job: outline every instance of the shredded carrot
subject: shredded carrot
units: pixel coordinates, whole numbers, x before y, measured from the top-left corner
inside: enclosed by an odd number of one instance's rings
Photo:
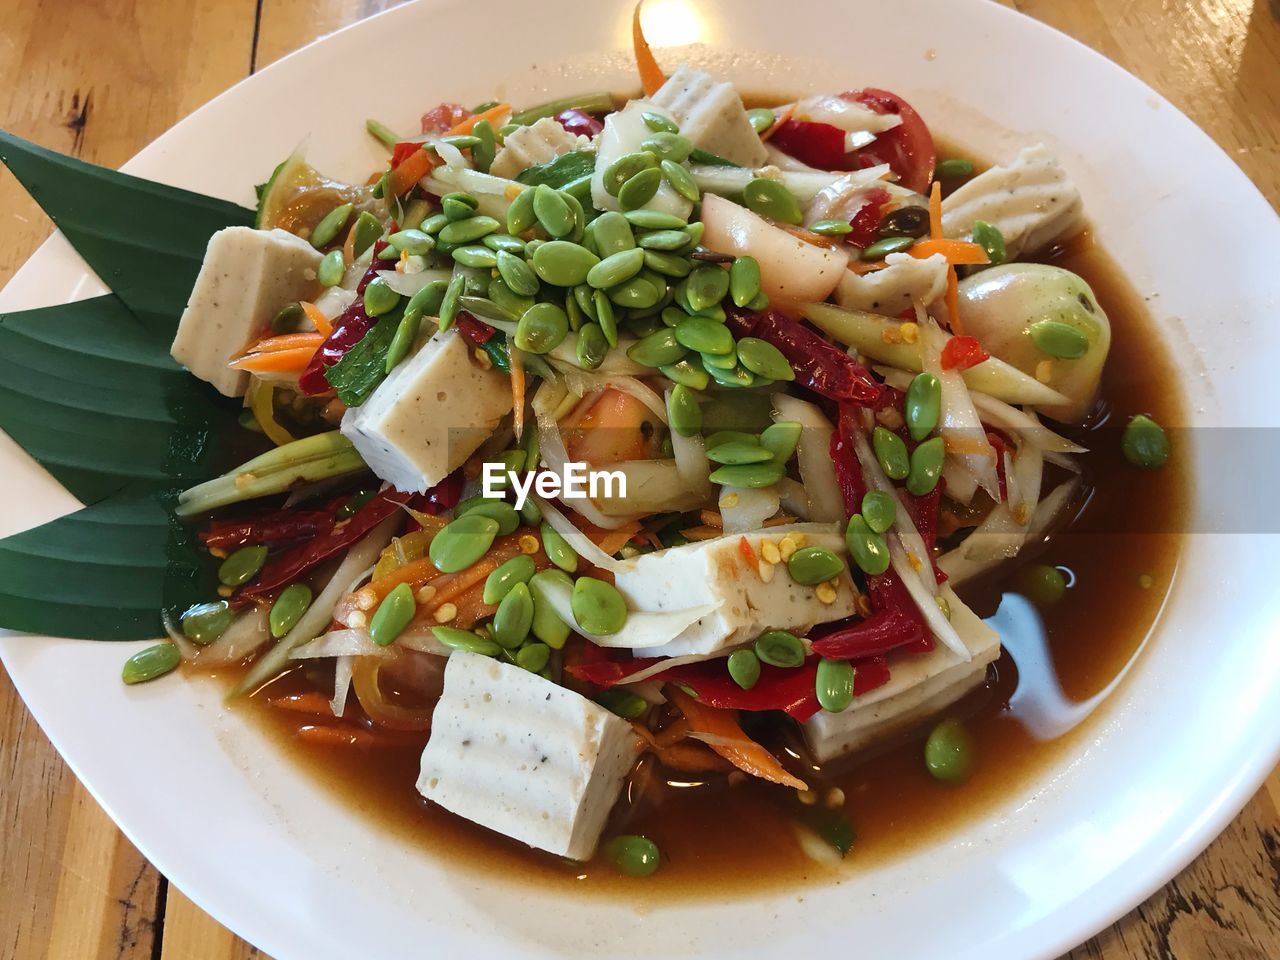
[[[745,735],[738,722],[734,711],[711,708],[703,705],[673,685],[667,685],[666,694],[682,712],[690,727],[691,732],[709,735],[716,741],[708,744],[715,752],[746,773],[753,776],[800,790],[807,790],[807,785],[786,770],[768,750]]]
[[[312,322],[316,329],[322,337],[326,338],[332,334],[333,330],[333,326],[325,315],[316,307],[314,303],[304,301],[300,304],[308,319]]]
[[[526,390],[526,379],[522,352],[513,345],[509,352],[510,368],[510,378],[513,403],[513,429],[517,441],[521,439],[524,427],[525,398]]]
[[[848,269],[852,272],[858,275],[864,275],[878,271],[887,267],[886,260],[869,261],[867,262],[855,260],[851,260],[848,265]]]
[[[928,208],[929,212],[930,237],[935,240],[943,238],[941,202],[941,183],[935,180],[930,191]]]
[[[945,299],[950,327],[953,333],[958,336],[964,335],[964,330],[959,315],[958,292],[958,280],[955,268],[949,270]]]
[[[779,223],[775,225],[782,228],[785,232],[807,244],[830,249],[837,247],[842,241],[836,238],[827,237],[793,225]]]
[[[304,333],[286,334],[264,338],[251,345],[245,352],[250,353],[268,353],[305,347],[317,347],[322,343],[324,338],[320,333]]]
[[[344,260],[344,264],[353,264],[355,257],[355,253],[354,249],[359,220],[358,216],[353,222],[348,232],[342,248]],[[380,178],[379,174],[374,181]]]
[[[347,725],[304,725],[295,732],[298,739],[316,745],[339,747],[354,747],[364,749],[397,746],[407,741],[400,738],[389,738],[369,730]]]
[[[771,125],[761,135],[760,139],[767,142],[778,130],[783,125],[791,119],[796,109],[796,104],[791,104],[786,107],[782,114],[777,117]]]
[[[638,0],[634,9],[632,28],[634,53],[643,91],[646,96],[652,96],[665,83],[666,78],[655,58],[644,34],[641,19],[641,10],[644,0]]]
[[[438,159],[424,148],[411,154],[391,171],[388,189],[393,196],[400,196],[406,193],[438,164]]]
[[[306,347],[278,350],[273,352],[248,354],[230,362],[230,367],[256,373],[272,372],[279,373],[301,373],[307,366],[315,352],[315,347]]]
[[[620,550],[642,529],[639,521],[631,521],[616,529],[608,529],[597,527],[576,517],[573,518],[583,533],[605,552],[610,555],[616,554]]]
[[[333,714],[330,708],[329,700],[317,691],[309,691],[271,698],[268,702],[274,708],[328,718],[332,718]]]
[[[951,266],[948,271],[947,288],[945,299],[948,313],[948,319],[952,332],[957,335],[964,335],[960,320],[958,304],[958,279],[955,268]],[[935,180],[930,191],[929,204],[930,237],[932,241],[944,241],[942,229],[941,188],[940,182]],[[986,263],[985,254],[981,262]]]
[[[930,238],[918,241],[907,251],[914,257],[923,259],[936,254],[942,254],[951,265],[981,265],[990,262],[986,250],[978,244],[968,241],[949,239],[936,239]]]
[[[501,103],[464,119],[451,128],[446,135],[453,136],[470,134],[476,125],[484,119],[494,123],[505,115],[512,112],[511,104]]]

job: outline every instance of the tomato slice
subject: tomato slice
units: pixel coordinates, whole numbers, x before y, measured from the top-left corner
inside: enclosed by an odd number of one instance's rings
[[[880,114],[892,113],[902,117],[902,123],[890,130],[877,134],[875,141],[858,152],[858,159],[863,167],[887,163],[898,176],[901,185],[917,193],[925,193],[932,179],[936,158],[936,151],[931,133],[922,118],[905,100],[890,92],[874,88],[867,88],[841,94],[842,98],[860,103]]]

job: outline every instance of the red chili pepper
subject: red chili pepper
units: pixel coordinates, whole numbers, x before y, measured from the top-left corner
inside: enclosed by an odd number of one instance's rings
[[[459,468],[423,494],[415,494],[408,504],[414,509],[434,516],[453,509],[460,501],[465,482],[462,468]]]
[[[331,387],[325,376],[327,369],[332,366],[364,337],[375,322],[364,310],[362,295],[365,289],[376,276],[378,270],[391,268],[390,262],[379,261],[378,254],[389,245],[382,240],[375,242],[371,264],[357,286],[357,297],[347,309],[333,324],[333,331],[317,350],[299,380],[300,390],[307,395],[316,395],[328,392]]]
[[[407,158],[423,148],[423,143],[415,141],[405,141],[396,143],[393,149],[390,165],[392,169],[396,168]]]
[[[248,545],[276,544],[313,536],[327,531],[333,527],[335,521],[331,512],[282,510],[237,520],[213,521],[199,536],[206,547],[216,549],[230,549]]]
[[[844,238],[849,242],[861,248],[867,247],[877,239],[877,232],[883,218],[881,211],[883,206],[891,200],[890,194],[882,188],[875,188],[868,193],[864,202],[850,220],[851,232]]]
[[[918,641],[929,634],[923,624],[900,608],[875,612],[869,617],[832,631],[816,639],[811,637],[813,652],[829,659],[849,660],[882,655],[910,643]]]
[[[853,691],[855,697],[860,696],[887,683],[890,678],[890,672],[886,659],[882,656],[878,656],[855,662],[855,671]]]
[[[604,129],[604,125],[600,120],[593,116],[577,109],[568,109],[555,116],[555,120],[570,134],[593,138]]]
[[[776,310],[770,309],[753,313],[732,308],[729,312],[728,323],[736,338],[751,336],[762,339],[776,347],[788,360],[795,371],[797,384],[832,400],[850,400],[866,403],[874,400],[880,395],[881,387],[861,364],[799,322]]]
[[[472,116],[472,112],[459,104],[445,102],[421,115],[421,130],[422,134],[442,134],[453,128],[462,121]]]
[[[723,660],[716,659],[675,667],[658,675],[653,679],[679,684],[689,688],[700,703],[719,709],[734,709],[750,711],[782,710],[800,722],[806,721],[821,709],[816,694],[817,657],[811,657],[800,667],[786,669],[763,664],[758,682],[749,690],[742,689],[730,676]]]
[[[241,604],[253,597],[268,595],[297,580],[308,571],[352,545],[393,514],[410,498],[411,494],[387,490],[362,507],[348,520],[338,524],[326,534],[298,545],[268,560],[256,579],[238,591],[234,602]]]
[[[839,170],[845,165],[847,152],[845,131],[828,123],[788,119],[777,127],[770,136],[771,143],[787,154],[811,166],[826,170]]]
[[[852,516],[861,512],[861,502],[867,491],[855,452],[841,425],[832,434],[829,451],[834,467],[846,514]]]
[[[1010,440],[1002,434],[988,427],[986,431],[986,437],[996,453],[996,468],[1000,501],[1004,502],[1008,500],[1008,494],[1007,475],[1005,459],[1005,452],[1014,446]]]
[[[456,325],[463,336],[476,345],[481,345],[492,339],[496,332],[493,327],[478,320],[472,315],[465,311],[460,311],[456,319]]]
[[[843,99],[859,102],[880,114],[893,114],[902,118],[899,125],[877,134],[873,143],[857,152],[858,165],[863,168],[887,162],[903,186],[917,193],[925,193],[933,176],[936,154],[933,138],[922,118],[905,100],[890,92],[872,88],[840,94]]]
[[[970,336],[953,336],[946,344],[941,352],[940,361],[943,370],[965,370],[988,359],[990,355],[982,348],[977,338]]]
[[[927,548],[932,551],[936,544],[941,495],[945,486],[945,480],[941,479],[931,492],[922,496],[908,496],[908,507],[917,530],[920,534]]]

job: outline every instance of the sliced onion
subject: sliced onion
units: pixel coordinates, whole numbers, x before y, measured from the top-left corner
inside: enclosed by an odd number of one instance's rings
[[[885,178],[892,174],[888,163],[847,173],[816,193],[805,209],[803,224],[809,226],[822,219],[834,218],[849,220],[858,212],[865,200],[865,193],[872,188],[886,188]]]
[[[653,374],[652,368],[644,367],[636,363],[627,356],[627,349],[636,342],[634,338],[620,336],[617,348],[608,351],[603,362],[594,372],[598,376],[616,375],[623,376],[641,376]],[[576,361],[577,334],[571,332],[558,346],[545,356],[551,367],[562,374],[573,372],[582,372]]]
[[[354,289],[335,286],[327,289],[314,301],[314,306],[330,321],[335,320],[345,312],[354,301],[357,295]]]
[[[203,666],[214,666],[241,662],[265,645],[270,639],[267,609],[255,605],[244,609],[221,636],[213,643],[199,651],[196,661]]]
[[[162,624],[168,636],[177,648],[183,660],[190,663],[197,657],[198,647],[190,641],[173,620],[168,610],[162,610],[161,615]]]
[[[550,502],[531,492],[530,497],[538,506],[544,519],[578,554],[590,564],[614,572],[621,562],[607,554]]]
[[[372,639],[367,629],[355,628],[346,628],[331,631],[294,649],[289,655],[289,659],[298,660],[345,656],[391,656],[391,651],[386,647],[377,645]]]
[[[977,480],[967,468],[952,459],[948,459],[943,463],[942,478],[945,483],[945,495],[954,502],[967,505],[971,503],[978,489]]]
[[[448,282],[452,275],[452,271],[446,270],[424,270],[420,272],[410,274],[392,270],[377,271],[377,276],[381,278],[391,289],[402,296],[411,297],[433,282],[439,281]]]
[[[1041,491],[1044,459],[1041,450],[1033,444],[1025,443],[1019,448],[1007,475],[1013,477],[1017,493],[1016,499],[1011,493],[1010,504],[1015,520],[1024,526],[1029,524],[1037,506]]]
[[[320,635],[330,623],[335,606],[346,594],[354,576],[373,564],[403,523],[403,515],[398,512],[380,524],[350,549],[326,585],[297,623],[276,645],[257,661],[232,692],[233,697],[254,690],[275,677],[287,667],[290,653],[296,648]]]
[[[396,638],[395,646],[402,647],[422,653],[445,657],[449,656],[453,650],[437,639],[431,626],[424,624],[412,624]]]
[[[949,338],[921,308],[917,307],[922,347],[921,353],[924,370],[937,377],[941,386],[941,410],[937,430],[946,443],[947,454],[965,467],[994,500],[1000,500],[1000,487],[996,467],[996,454],[987,437],[963,377],[959,371],[942,369],[940,355]]]
[[[881,133],[899,126],[902,122],[902,116],[894,113],[879,113],[859,102],[832,95],[818,95],[798,101],[795,105],[794,116],[800,119],[827,124],[848,132],[864,131],[874,133]]]
[[[588,392],[612,389],[630,396],[640,401],[664,424],[668,423],[668,411],[662,397],[654,390],[635,377],[628,376],[602,375],[577,369],[569,369],[562,372],[565,385],[579,397],[585,396]]]
[[[972,655],[937,603],[935,596],[925,589],[920,574],[910,562],[897,538],[889,538],[888,543],[892,566],[919,608],[929,628],[940,641],[966,662],[971,661]],[[925,557],[922,569],[932,572],[929,560]]]
[[[765,521],[777,514],[780,504],[780,497],[775,487],[757,488],[739,488],[724,485],[720,490],[719,506],[724,535],[744,534],[762,529]]]
[[[684,488],[680,467],[675,460],[652,460],[621,461],[609,466],[609,470],[621,474],[626,484],[626,497],[599,498],[592,503],[606,516],[632,518],[653,513],[672,512],[678,513],[706,506],[710,496],[710,485],[706,484],[694,489]],[[570,500],[565,503],[572,506],[582,501]]]
[[[334,688],[334,695],[329,704],[333,715],[340,718],[345,711],[345,705],[352,685],[353,665],[353,657],[349,655],[338,656],[335,665]]]
[[[723,651],[712,654],[699,654],[685,655],[663,659],[658,663],[650,665],[618,681],[617,685],[628,684],[638,684],[669,669],[689,664],[702,662],[712,659],[727,657],[730,651]]]
[[[916,528],[912,517],[899,492],[882,470],[863,432],[858,429],[853,436],[854,450],[868,487],[888,494],[894,498],[896,516],[890,539],[899,541],[907,555],[912,579],[919,581],[922,589],[932,598],[937,592],[937,585],[932,566],[930,551]],[[910,557],[918,558],[919,564],[910,564]]]
[[[985,422],[1017,436],[1041,450],[1069,454],[1085,454],[1088,450],[1044,427],[1034,412],[1022,410],[986,394],[972,392],[971,397],[975,407]]]
[[[1062,468],[1070,472],[1078,475],[1082,472],[1082,468],[1076,459],[1068,455],[1049,451],[1043,451],[1042,455],[1045,462],[1053,464]]]
[[[684,489],[707,500],[711,496],[710,471],[710,463],[706,456],[704,440],[700,435],[685,437],[672,430],[670,435],[675,466]]]
[[[803,429],[797,449],[797,459],[801,478],[808,501],[807,519],[817,522],[842,522],[845,518],[843,499],[830,453],[831,438],[834,431],[832,425],[817,406],[781,392],[773,397],[775,421],[795,421],[801,423]]]
[[[789,477],[785,477],[774,486],[779,493],[781,509],[803,521],[814,520],[810,515],[810,501],[803,484]]]

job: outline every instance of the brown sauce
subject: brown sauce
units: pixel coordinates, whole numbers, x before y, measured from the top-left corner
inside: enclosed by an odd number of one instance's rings
[[[972,777],[961,786],[941,784],[926,772],[921,747],[928,725],[869,758],[862,756],[818,776],[815,785],[823,793],[841,787],[857,838],[841,869],[856,870],[943,837],[961,824],[982,816],[1054,767],[1090,724],[1081,707],[1106,689],[1136,657],[1174,580],[1181,541],[1178,525],[1188,488],[1185,450],[1160,471],[1144,472],[1130,467],[1120,455],[1118,429],[1132,413],[1147,412],[1167,426],[1183,423],[1173,362],[1142,304],[1114,266],[1085,235],[1052,259],[1086,278],[1110,317],[1113,338],[1096,416],[1082,429],[1064,431],[1091,448],[1082,460],[1085,484],[1069,523],[1040,546],[1027,548],[1015,563],[1044,562],[1069,570],[1070,588],[1061,602],[1020,623],[1001,625],[1006,648],[984,687],[946,712],[966,718],[980,757]],[[291,757],[327,788],[349,799],[353,816],[370,817],[400,839],[469,869],[524,873],[532,883],[570,883],[579,894],[625,890],[628,896],[723,896],[734,889],[786,886],[833,875],[803,854],[791,829],[794,793],[758,782],[729,783],[720,775],[703,784],[667,774],[646,785],[639,804],[621,803],[610,829],[644,834],[659,844],[664,867],[644,882],[617,877],[607,863],[573,864],[529,849],[425,803],[414,789],[423,734],[400,746],[363,751],[301,742],[295,732],[307,719],[265,705],[266,699],[312,686],[297,672],[277,681],[245,705]],[[1016,568],[1006,569],[961,593],[981,616],[993,615]],[[1113,701],[1125,696],[1122,682],[1109,695]],[[1094,716],[1106,713],[1110,703],[1102,702]]]

